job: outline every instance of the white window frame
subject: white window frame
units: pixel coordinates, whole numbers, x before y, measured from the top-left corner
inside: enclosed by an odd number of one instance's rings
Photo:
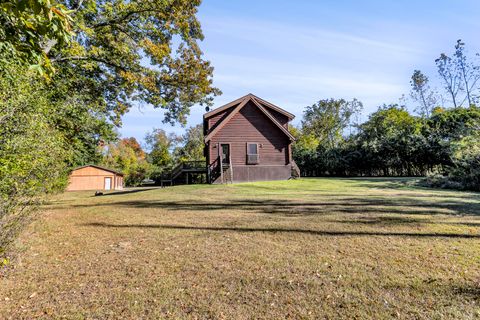
[[[248,165],[252,165],[259,164],[260,162],[260,154],[259,150],[260,148],[260,144],[256,142],[247,142],[246,145],[247,163]],[[255,154],[253,154],[249,153],[249,146],[251,145],[256,145],[256,149],[257,153]],[[253,155],[257,156],[257,162],[255,163],[249,163],[248,158],[250,157],[248,156],[253,156]]]

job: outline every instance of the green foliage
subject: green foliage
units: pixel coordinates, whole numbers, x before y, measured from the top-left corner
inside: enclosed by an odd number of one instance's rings
[[[429,118],[421,118],[413,116],[403,107],[396,105],[382,106],[369,117],[367,121],[359,126],[357,133],[345,138],[343,142],[332,148],[321,143],[315,148],[313,143],[305,143],[311,141],[311,136],[299,130],[293,131],[297,138],[293,151],[293,156],[303,175],[310,176],[332,175],[337,176],[419,176],[430,175],[427,181],[431,186],[478,190],[480,178],[480,145],[479,141],[480,123],[480,108],[473,106],[467,108],[435,109]]]
[[[149,152],[147,156],[147,160],[151,165],[150,178],[154,180],[158,183],[163,175],[169,173],[174,166],[183,161],[205,161],[204,150],[204,146],[203,125],[201,124],[187,128],[186,133],[181,136],[172,133],[168,134],[164,129],[155,129],[150,133],[148,133],[145,139],[147,148]]]
[[[30,64],[32,68],[42,73],[52,74],[53,68],[47,53],[55,46],[64,46],[69,43],[73,35],[71,27],[72,23],[72,19],[69,12],[65,6],[55,1],[37,0],[5,0],[0,3],[0,35],[0,56],[10,59],[14,58],[19,59]]]
[[[174,161],[173,151],[180,139],[179,137],[172,133],[168,135],[165,130],[161,129],[155,129],[146,135],[145,139],[147,147],[150,151],[148,155],[148,159],[151,164],[162,169],[168,169],[173,165]]]
[[[464,137],[452,143],[451,147],[452,153],[451,157],[452,165],[448,167],[446,171],[447,175],[443,179],[444,187],[453,187],[459,189],[463,189],[480,191],[480,135],[478,131],[477,132],[469,136]]]
[[[115,124],[120,124],[120,116],[129,110],[133,102],[143,102],[165,110],[165,122],[184,124],[193,104],[210,105],[213,99],[220,91],[212,86],[212,77],[213,69],[208,61],[204,60],[198,42],[204,38],[196,15],[200,0],[182,0],[176,1],[154,0],[145,1],[141,0],[128,1],[124,0],[104,1],[86,0],[81,2],[74,15],[74,37],[70,46],[61,49],[53,48],[49,53],[52,62],[58,71],[57,76],[69,79],[68,93],[79,90],[93,102],[110,112]]]
[[[187,129],[185,134],[181,138],[179,142],[182,145],[175,149],[176,158],[181,161],[205,161],[204,150],[205,143],[204,145],[203,124],[198,124],[200,125],[193,126]]]
[[[0,2],[0,87],[0,219],[0,247],[4,248],[27,221],[32,208],[48,193],[60,190],[65,186],[67,169],[79,165],[104,162],[126,172],[126,185],[136,185],[148,175],[152,169],[138,143],[130,139],[111,144],[118,137],[114,129],[121,125],[121,117],[133,104],[148,103],[165,110],[165,122],[184,124],[193,104],[210,105],[214,96],[221,92],[212,85],[213,67],[204,59],[198,43],[204,38],[196,14],[201,1],[129,0],[99,1],[93,0],[73,1],[7,0]],[[177,137],[171,137],[171,141],[163,141],[159,132],[153,132],[151,142],[152,153],[148,156],[156,166],[167,166],[173,163],[172,152],[177,142]],[[198,158],[198,142],[192,141],[196,131],[192,131],[192,136],[187,138],[183,155],[189,158]],[[38,73],[28,71],[28,66],[48,76],[37,80]],[[106,145],[110,147],[104,156],[101,148]]]
[[[351,101],[347,101],[343,99],[338,100],[332,99],[327,100],[321,100],[305,109],[302,124],[303,130],[307,135],[312,135],[318,140],[320,144],[324,145],[330,148],[335,147],[343,141],[343,135],[346,128],[354,125],[352,120],[360,113],[363,108],[363,106],[361,102],[355,99]]]
[[[31,67],[50,76],[54,82],[68,79],[68,89],[62,92],[87,94],[91,102],[103,107],[114,117],[116,125],[120,123],[120,116],[129,109],[133,101],[146,102],[165,110],[165,121],[185,123],[191,107],[195,104],[210,105],[213,99],[220,91],[212,86],[212,68],[209,62],[202,59],[202,53],[197,42],[204,38],[196,15],[200,0],[167,1],[163,0],[137,1],[116,0],[107,2],[94,0],[74,1],[7,0],[0,3],[0,56],[5,60],[20,59],[29,63]]]
[[[417,105],[415,110],[420,117],[412,116],[404,106],[392,105],[380,107],[366,122],[360,125],[353,125],[349,123],[352,116],[356,115],[355,100],[350,105],[344,100],[322,100],[306,109],[301,130],[294,130],[297,140],[293,148],[293,156],[303,175],[308,176],[334,175],[339,176],[423,176],[428,175],[427,183],[433,186],[478,190],[480,175],[478,147],[478,133],[480,129],[480,109],[475,105],[480,95],[480,64],[468,56],[463,42],[458,39],[453,56],[442,53],[435,61],[443,86],[443,92],[448,98],[441,97],[436,90],[430,88],[428,77],[416,69],[411,78],[411,96]],[[451,101],[451,107],[438,105],[438,101]],[[346,133],[346,127],[357,128],[355,132]]]
[[[134,137],[122,139],[116,143],[112,143],[106,146],[102,163],[107,167],[115,169],[125,174],[124,182],[126,186],[139,186],[143,180],[147,178],[151,170],[150,164],[146,161],[145,154],[140,145]]]
[[[295,143],[293,145],[292,150],[292,154],[298,167],[303,171],[302,173],[307,176],[315,176],[314,172],[317,165],[316,149],[318,148],[319,142],[317,138],[312,134],[305,134],[301,128],[292,127],[288,129],[296,139]]]
[[[34,74],[23,72],[25,66],[10,64],[1,66],[8,70],[12,77],[0,78],[0,254],[5,250],[25,224],[30,220],[32,209],[41,202],[45,194],[61,191],[67,182],[67,159],[71,156],[69,148],[61,133],[55,127],[50,110],[50,104],[44,93],[45,88],[42,81],[36,80]]]
[[[393,175],[409,175],[407,176],[422,174],[424,169],[421,163],[417,163],[418,149],[423,146],[423,138],[420,134],[421,127],[421,123],[418,118],[414,117],[403,107],[396,105],[384,106],[370,116],[369,120],[360,126],[359,133],[356,139],[365,154],[369,155],[369,161],[373,162],[371,166],[374,171],[386,176]]]

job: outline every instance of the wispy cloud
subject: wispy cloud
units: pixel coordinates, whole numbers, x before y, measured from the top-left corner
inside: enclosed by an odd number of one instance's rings
[[[472,47],[480,49],[480,39],[476,35],[477,20],[473,13],[480,5],[474,0],[459,0],[461,4],[428,0],[419,2],[415,0],[395,1],[366,0],[361,2],[354,0],[337,1],[329,0],[278,3],[272,0],[233,2],[218,0],[210,0],[203,3],[199,14],[206,39],[201,45],[206,57],[215,67],[214,84],[225,93],[215,99],[215,105],[219,106],[247,93],[252,92],[285,108],[297,115],[297,121],[301,117],[304,107],[324,98],[357,98],[365,103],[365,115],[373,111],[377,106],[386,103],[397,102],[402,94],[408,94],[410,77],[414,69],[420,68],[435,80],[434,60],[440,52],[449,50],[457,38],[465,38]],[[183,132],[180,126],[173,128],[162,123],[163,112],[149,107],[142,112],[134,110],[126,116],[122,134],[143,138],[145,132],[154,127],[162,127],[170,131]],[[188,125],[200,124],[204,109],[197,106],[192,109]]]

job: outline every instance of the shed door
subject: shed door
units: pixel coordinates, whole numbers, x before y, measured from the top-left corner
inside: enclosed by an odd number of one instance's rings
[[[112,178],[110,177],[106,177],[105,180],[105,190],[111,190],[112,180]]]

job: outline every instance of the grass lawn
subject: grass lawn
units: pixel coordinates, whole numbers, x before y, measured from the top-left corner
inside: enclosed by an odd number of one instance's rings
[[[303,179],[292,181],[253,183],[222,186],[196,185],[124,192],[93,198],[93,192],[66,193],[57,197],[46,207],[42,217],[23,234],[18,245],[19,254],[14,266],[0,281],[0,318],[135,319],[139,318],[210,319],[366,319],[480,319],[480,194],[416,188],[412,179]]]

